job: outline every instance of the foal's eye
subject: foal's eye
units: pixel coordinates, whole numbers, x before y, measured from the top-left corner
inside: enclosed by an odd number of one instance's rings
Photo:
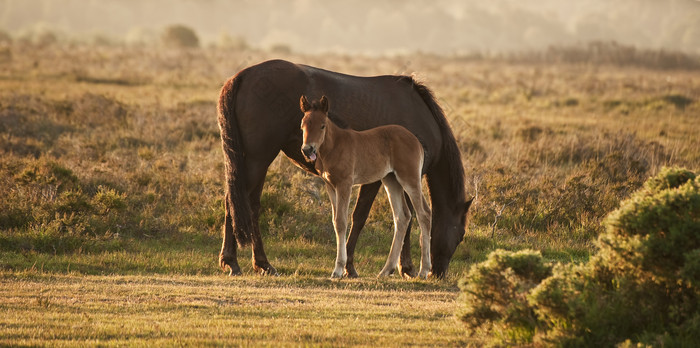
[[[320,128],[323,129],[325,129],[326,125],[324,124],[322,124]]]

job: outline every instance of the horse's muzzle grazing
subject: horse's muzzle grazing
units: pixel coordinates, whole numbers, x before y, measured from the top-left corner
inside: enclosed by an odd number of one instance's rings
[[[303,145],[301,149],[301,150],[303,154],[308,160],[312,161],[316,160],[316,148],[310,145]]]

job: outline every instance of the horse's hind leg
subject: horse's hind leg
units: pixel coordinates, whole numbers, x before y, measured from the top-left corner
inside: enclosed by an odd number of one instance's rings
[[[358,238],[365,224],[375,198],[381,186],[381,182],[377,180],[377,182],[361,186],[356,204],[353,212],[351,228],[347,243],[347,261],[345,267],[345,275],[350,278],[355,278],[359,276],[354,266],[354,252]]]
[[[277,270],[269,263],[265,253],[259,225],[259,220],[261,205],[261,197],[267,165],[265,166],[262,177],[258,179],[258,183],[250,187],[254,187],[249,196],[252,213],[252,218],[254,222],[253,226],[253,230],[251,235],[252,239],[252,266],[254,271],[262,275],[270,275],[277,276],[278,274]]]
[[[225,271],[225,267],[228,266],[230,270],[229,276],[241,275],[241,271],[237,261],[237,246],[233,231],[233,218],[231,215],[231,210],[229,206],[229,195],[227,192],[225,199],[225,221],[223,227],[223,238],[222,249],[220,253],[219,260],[220,265]]]
[[[266,256],[258,223],[255,223],[252,235],[252,266],[254,271],[262,275],[278,275],[277,271],[269,262]],[[260,189],[251,194],[251,206],[254,221],[258,221],[260,213],[260,200],[262,188],[262,183]]]
[[[382,180],[390,200],[394,221],[394,235],[389,255],[384,267],[379,274],[380,277],[390,275],[394,270],[397,267],[404,239],[410,219],[410,214],[404,196],[404,192],[402,187],[392,174]]]

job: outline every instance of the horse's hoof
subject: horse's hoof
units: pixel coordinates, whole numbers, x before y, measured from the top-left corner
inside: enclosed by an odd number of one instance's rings
[[[265,276],[278,277],[281,275],[277,272],[271,272],[265,271],[260,275]]]
[[[220,266],[224,272],[228,267],[229,271],[228,277],[229,276],[238,276],[242,275],[242,273],[239,266],[235,260],[231,261],[232,260],[222,257],[220,259]]]
[[[255,272],[256,272],[263,276],[279,276],[279,274],[275,268],[271,265],[270,264],[260,265],[255,265],[254,263],[253,267]]]
[[[346,266],[344,273],[344,276],[348,278],[358,278],[359,276],[359,275],[353,266]]]
[[[230,277],[241,276],[242,274],[241,269],[237,267],[236,269],[229,267],[230,271],[228,275]]]
[[[330,277],[330,279],[339,279],[343,278],[343,273],[333,272]]]
[[[424,280],[428,279],[432,274],[431,272],[425,272],[421,271],[419,274],[419,277]]]
[[[405,279],[410,279],[416,277],[416,272],[413,266],[399,266],[399,274]]]
[[[261,275],[264,276],[275,276],[275,277],[279,276],[279,274],[276,269],[272,266],[269,266],[261,271]]]

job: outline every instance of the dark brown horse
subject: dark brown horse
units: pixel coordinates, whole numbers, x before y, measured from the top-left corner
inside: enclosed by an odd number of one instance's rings
[[[310,103],[304,95],[300,99],[300,108],[304,115],[301,122],[301,128],[303,135],[302,152],[309,161],[314,162],[314,167],[325,183],[332,206],[334,228],[336,233],[337,251],[335,266],[330,278],[342,278],[347,260],[346,246],[347,216],[348,207],[353,186],[381,181],[389,197],[395,226],[393,239],[389,256],[379,276],[389,276],[398,265],[401,250],[411,217],[405,196],[408,196],[416,211],[421,231],[421,262],[419,277],[426,279],[431,269],[430,250],[430,228],[431,222],[430,209],[422,193],[421,185],[424,151],[420,141],[407,129],[398,125],[386,125],[362,131],[340,128],[328,119],[329,100],[323,95],[319,102]]]
[[[442,111],[429,89],[407,76],[356,77],[279,60],[272,60],[244,69],[225,83],[221,91],[218,108],[218,117],[225,158],[226,181],[223,243],[219,261],[222,268],[229,267],[232,275],[240,274],[237,258],[236,240],[241,247],[252,243],[254,270],[264,274],[277,274],[276,270],[268,261],[264,251],[258,223],[262,189],[268,167],[280,151],[300,167],[317,175],[313,163],[305,159],[299,150],[302,143],[302,133],[299,127],[303,114],[299,109],[299,95],[315,98],[325,95],[334,100],[334,108],[328,117],[355,130],[363,130],[389,124],[397,124],[406,128],[420,140],[425,152],[423,171],[427,178],[432,210],[431,246],[432,274],[439,277],[444,276],[456,247],[462,240],[465,232],[466,216],[471,203],[465,196],[464,171],[458,147]],[[361,187],[353,214],[351,230],[348,238],[346,271],[349,277],[357,276],[353,263],[354,247],[382,182],[378,181]],[[403,275],[414,275],[410,254],[410,233],[406,233],[399,267]]]

